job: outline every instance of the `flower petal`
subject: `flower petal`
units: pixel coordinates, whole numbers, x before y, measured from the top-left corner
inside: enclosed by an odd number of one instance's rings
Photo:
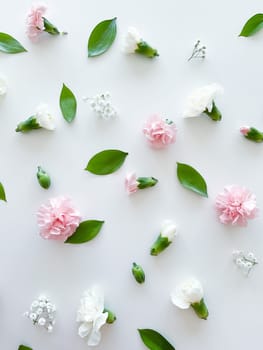
[[[79,336],[82,338],[86,337],[87,336],[88,336],[91,331],[92,327],[92,323],[89,323],[85,322],[87,323],[82,323],[79,328],[78,331]]]

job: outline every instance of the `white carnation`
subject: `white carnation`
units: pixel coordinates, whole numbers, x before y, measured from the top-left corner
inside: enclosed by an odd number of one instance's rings
[[[203,288],[200,282],[194,278],[190,278],[179,285],[171,295],[171,300],[173,304],[182,309],[186,309],[190,307],[191,304],[198,303],[203,299],[204,293]]]
[[[138,48],[138,45],[142,40],[141,36],[135,27],[129,27],[127,32],[123,39],[123,46],[122,48],[125,53],[134,53],[137,48]]]

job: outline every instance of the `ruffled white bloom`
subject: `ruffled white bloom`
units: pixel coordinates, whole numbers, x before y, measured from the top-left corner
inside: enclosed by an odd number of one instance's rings
[[[132,27],[130,27],[129,26],[128,31],[123,38],[123,44],[122,48],[123,52],[128,53],[134,53],[135,51],[138,47],[138,45],[142,40],[140,33],[138,32],[136,28]]]
[[[5,95],[7,91],[7,82],[5,77],[1,75],[0,76],[0,96]]]
[[[55,128],[55,119],[53,115],[51,114],[50,113],[48,106],[45,104],[41,104],[37,107],[36,111],[35,116],[37,122],[41,128],[44,128],[48,130],[54,130]]]
[[[162,226],[161,233],[160,233],[163,238],[167,238],[169,242],[172,242],[174,238],[176,235],[176,226],[171,220],[167,220],[163,222]]]
[[[200,303],[204,296],[204,292],[201,283],[197,280],[193,278],[190,278],[185,281],[177,287],[173,293],[171,293],[171,300],[173,304],[182,309],[187,309],[192,305],[190,304]]]
[[[214,98],[219,94],[222,94],[224,90],[222,86],[218,84],[214,83],[213,84],[207,85],[201,88],[197,89],[188,97],[186,109],[184,112],[184,117],[195,117],[200,116],[206,109],[209,113],[210,112],[212,111]]]
[[[100,329],[106,322],[108,316],[108,312],[104,312],[104,296],[102,291],[98,287],[93,287],[85,292],[80,302],[80,307],[77,313],[77,322],[81,322],[78,332],[79,336],[83,338],[88,336],[88,346],[95,346],[99,344],[101,337]]]

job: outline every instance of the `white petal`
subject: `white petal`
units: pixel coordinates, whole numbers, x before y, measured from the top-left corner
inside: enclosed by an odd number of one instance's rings
[[[171,294],[171,300],[174,305],[181,309],[188,309],[190,307],[190,303],[184,300],[183,295],[182,295],[176,291],[175,292]]]
[[[92,329],[92,323],[82,323],[79,328],[78,331],[79,336],[82,338],[86,337],[87,336],[88,336]]]

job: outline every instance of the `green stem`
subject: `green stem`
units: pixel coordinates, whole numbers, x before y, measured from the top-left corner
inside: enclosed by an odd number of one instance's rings
[[[60,33],[58,29],[50,22],[44,17],[42,17],[44,21],[44,31],[52,35],[59,35]]]
[[[245,136],[246,138],[257,143],[259,143],[263,142],[263,133],[258,130],[255,128],[254,127],[250,127],[250,131]]]
[[[151,248],[150,254],[154,256],[157,256],[159,254],[168,247],[171,243],[168,239],[167,237],[162,237],[161,234],[160,234],[157,239],[154,243]]]
[[[220,121],[222,119],[222,115],[218,108],[216,106],[214,100],[212,103],[212,109],[210,113],[207,108],[204,112],[207,116],[208,116],[214,121]]]
[[[207,307],[204,301],[204,299],[200,299],[202,300],[198,303],[195,303],[191,304],[191,308],[192,307],[199,318],[206,320],[209,314]]]
[[[146,188],[155,186],[157,184],[158,180],[153,177],[140,177],[136,179],[139,184],[138,183],[138,188],[140,189],[144,189]]]
[[[115,313],[114,313],[110,310],[106,308],[105,307],[103,313],[107,312],[108,313],[108,317],[107,318],[106,323],[111,324],[115,322],[117,318],[116,317]]]
[[[14,131],[19,132],[27,132],[34,129],[38,129],[42,127],[39,125],[35,116],[31,116],[33,117],[30,117],[24,121],[20,122],[17,126],[16,130]]]
[[[143,41],[142,41],[137,44],[137,49],[134,51],[137,53],[145,56],[149,58],[153,58],[159,55],[156,49],[152,48],[147,42]]]

